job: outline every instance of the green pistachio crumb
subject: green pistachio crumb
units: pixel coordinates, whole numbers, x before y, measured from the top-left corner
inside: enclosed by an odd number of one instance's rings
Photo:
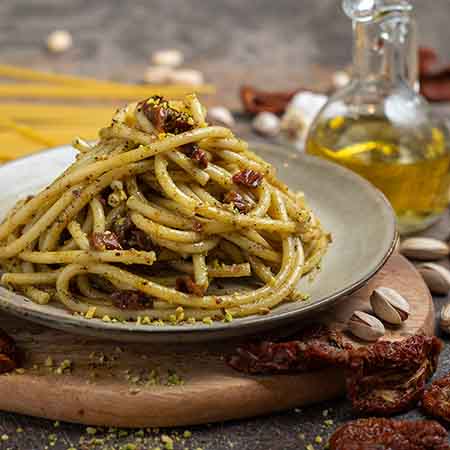
[[[186,438],[190,438],[192,436],[192,432],[188,430],[186,430],[185,432],[184,430],[183,437]]]
[[[87,427],[86,429],[86,433],[90,435],[95,435],[97,433],[97,429],[93,427]]]

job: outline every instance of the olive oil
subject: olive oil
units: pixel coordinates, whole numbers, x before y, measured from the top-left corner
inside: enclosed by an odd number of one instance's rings
[[[446,137],[443,130],[437,127],[432,127],[428,133],[410,129],[406,132],[383,117],[369,115],[353,118],[337,116],[327,120],[319,120],[307,139],[306,148],[307,153],[322,157],[347,167],[365,177],[383,192],[391,203],[397,215],[400,233],[407,233],[415,231],[434,222],[447,207],[450,182],[450,154],[446,144]]]

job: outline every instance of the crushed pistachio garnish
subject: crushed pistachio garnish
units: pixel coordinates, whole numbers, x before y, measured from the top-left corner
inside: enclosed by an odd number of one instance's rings
[[[102,317],[102,321],[105,322],[111,322],[111,318],[107,315],[105,315]]]
[[[202,320],[203,323],[208,325],[212,325],[213,323],[212,319],[210,318],[212,317],[204,317]]]
[[[91,319],[95,316],[96,310],[97,308],[95,306],[90,306],[85,314],[85,318],[87,319]]]
[[[47,367],[52,367],[53,365],[53,361],[52,357],[48,356],[45,361],[44,365]]]

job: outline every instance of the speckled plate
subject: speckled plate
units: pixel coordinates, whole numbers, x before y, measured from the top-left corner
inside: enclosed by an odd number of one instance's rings
[[[0,308],[23,318],[51,327],[76,333],[123,341],[148,342],[162,341],[179,342],[198,341],[229,337],[258,332],[301,319],[312,312],[328,306],[362,286],[382,267],[393,250],[396,240],[396,228],[394,214],[386,198],[365,180],[348,170],[325,161],[289,150],[283,147],[255,144],[252,148],[278,168],[278,176],[294,190],[304,190],[307,199],[326,229],[333,234],[333,242],[324,258],[321,271],[312,281],[302,280],[300,286],[302,291],[310,294],[310,301],[290,303],[279,306],[269,314],[236,319],[229,323],[170,325],[157,327],[146,325],[105,323],[98,319],[89,320],[72,315],[56,304],[38,305],[24,297],[0,287]],[[49,183],[74,160],[74,152],[68,145],[20,159],[0,167],[0,218],[19,198],[38,191]]]

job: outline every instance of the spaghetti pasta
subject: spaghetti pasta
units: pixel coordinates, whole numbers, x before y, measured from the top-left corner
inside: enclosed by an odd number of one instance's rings
[[[94,146],[77,139],[74,146],[79,152],[75,162],[49,186],[36,195],[18,203],[0,226],[0,266],[3,272],[1,283],[39,303],[59,302],[70,311],[88,317],[106,317],[117,320],[137,320],[141,323],[169,322],[225,320],[255,314],[265,314],[282,302],[297,300],[296,286],[300,278],[317,267],[328,246],[329,237],[306,204],[304,197],[291,191],[276,177],[274,168],[252,152],[226,128],[208,125],[205,120],[205,109],[193,94],[181,101],[169,100],[156,96],[128,106],[116,112],[110,126],[100,131],[100,139]],[[258,285],[251,288],[222,285],[227,280],[235,280],[250,276]]]

